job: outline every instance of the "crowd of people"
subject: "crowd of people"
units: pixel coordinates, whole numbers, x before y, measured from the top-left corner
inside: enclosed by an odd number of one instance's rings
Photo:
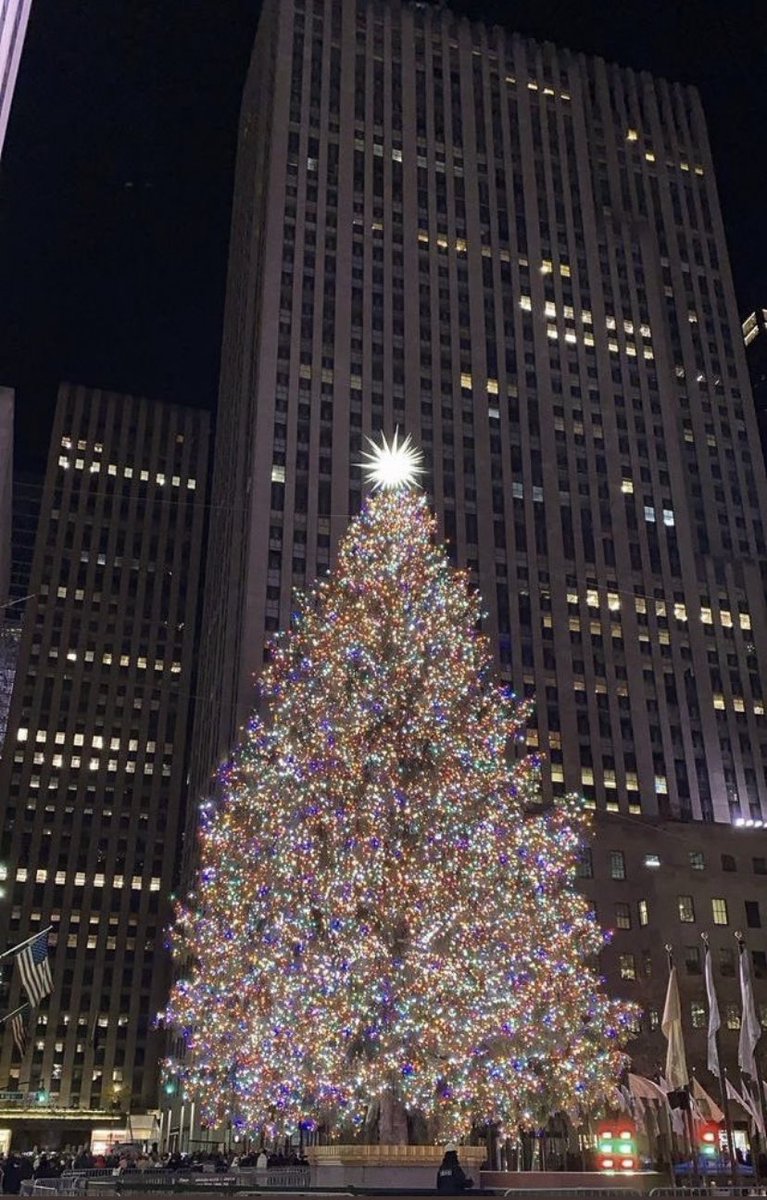
[[[12,1153],[0,1158],[0,1186],[2,1193],[14,1195],[21,1193],[24,1180],[40,1180],[59,1177],[63,1174],[96,1169],[111,1170],[118,1174],[149,1171],[190,1172],[206,1174],[221,1173],[243,1169],[265,1170],[283,1167],[308,1168],[308,1162],[301,1153],[287,1147],[285,1151],[268,1151],[264,1148],[257,1148],[244,1153],[199,1152],[188,1154],[173,1152],[160,1153],[156,1145],[145,1151],[138,1148],[116,1149],[110,1152],[94,1153],[86,1147],[61,1151],[47,1151],[36,1148],[28,1153]]]

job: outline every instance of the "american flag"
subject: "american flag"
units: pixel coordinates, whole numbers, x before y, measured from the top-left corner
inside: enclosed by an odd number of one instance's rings
[[[27,1047],[24,1013],[17,1013],[11,1019],[11,1029],[14,1043],[18,1050],[21,1058],[23,1059],[26,1053],[26,1045]]]
[[[48,932],[46,929],[20,951],[17,956],[21,981],[32,1005],[39,1004],[42,999],[53,991],[53,984],[48,957]]]

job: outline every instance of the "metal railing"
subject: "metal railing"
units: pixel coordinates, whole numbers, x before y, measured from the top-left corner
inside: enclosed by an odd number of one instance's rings
[[[130,1168],[92,1168],[65,1172],[59,1177],[22,1181],[21,1194],[27,1196],[84,1195],[84,1193],[102,1191],[130,1192],[169,1191],[182,1189],[207,1190],[236,1190],[240,1189],[265,1190],[304,1190],[310,1186],[310,1172],[308,1166],[287,1166],[260,1168],[244,1168],[222,1173],[204,1170],[202,1166],[190,1166],[179,1170]]]

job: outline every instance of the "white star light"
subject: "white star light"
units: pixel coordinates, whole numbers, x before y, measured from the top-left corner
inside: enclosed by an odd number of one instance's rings
[[[362,453],[365,461],[358,464],[365,473],[366,482],[371,483],[374,489],[387,490],[406,489],[417,484],[417,477],[424,473],[421,451],[414,445],[409,434],[399,442],[399,432],[396,428],[390,444],[382,434],[381,445],[368,438],[371,451]]]

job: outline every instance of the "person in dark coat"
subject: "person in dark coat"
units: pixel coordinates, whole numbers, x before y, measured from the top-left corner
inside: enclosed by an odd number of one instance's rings
[[[9,1157],[5,1166],[3,1181],[3,1190],[5,1194],[19,1194],[21,1183],[21,1177],[17,1161],[11,1157]]]
[[[473,1180],[467,1177],[460,1164],[455,1146],[451,1144],[446,1147],[445,1153],[437,1174],[437,1192],[455,1195],[471,1189],[473,1185]]]

